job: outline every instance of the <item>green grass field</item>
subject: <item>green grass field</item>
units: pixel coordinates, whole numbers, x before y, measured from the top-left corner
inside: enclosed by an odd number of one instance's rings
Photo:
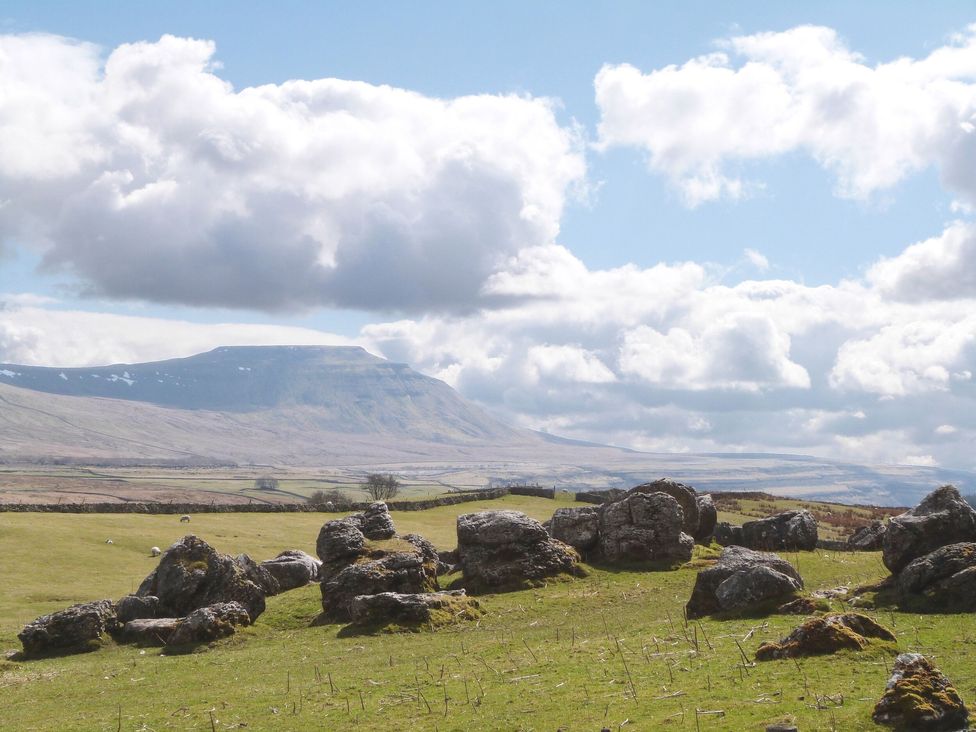
[[[482,598],[489,614],[478,623],[413,634],[342,637],[339,626],[310,626],[321,607],[316,585],[272,598],[256,625],[203,651],[184,655],[161,655],[159,650],[109,644],[95,653],[25,662],[0,660],[0,729],[5,730],[572,730],[762,730],[763,723],[792,716],[802,730],[874,730],[869,711],[883,690],[891,660],[890,650],[752,665],[751,655],[762,641],[781,638],[802,619],[778,616],[684,625],[681,616],[697,571],[691,567],[668,572],[592,570],[587,578],[552,582],[544,588]],[[164,547],[191,530],[226,553],[246,552],[261,560],[289,547],[313,552],[318,529],[328,514],[200,514],[187,527],[174,516],[33,514],[0,514],[0,649],[17,650],[16,632],[33,617],[83,600],[118,597],[134,589],[156,563],[147,554],[152,545]],[[976,701],[976,623],[971,616],[912,615],[884,610],[874,615],[898,634],[898,649],[924,651],[949,675],[967,702]],[[513,508],[545,520],[559,503],[542,499],[510,497],[497,501],[394,514],[399,532],[418,531],[443,548],[454,547],[454,516],[486,508]],[[869,582],[885,575],[878,553],[817,552],[785,555],[797,564],[810,590]]]

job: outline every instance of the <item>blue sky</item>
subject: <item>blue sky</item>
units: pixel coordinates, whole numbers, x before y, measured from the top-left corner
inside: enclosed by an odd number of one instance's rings
[[[952,226],[968,226],[972,195],[964,162],[970,148],[933,124],[967,125],[972,74],[963,37],[976,18],[971,3],[582,3],[135,3],[7,2],[0,11],[0,35],[21,39],[40,33],[93,44],[73,64],[104,63],[124,44],[149,42],[125,68],[147,63],[163,34],[214,42],[207,62],[179,83],[214,77],[242,90],[268,84],[277,105],[288,80],[338,79],[392,87],[446,103],[485,94],[500,100],[483,113],[522,121],[533,137],[518,141],[479,127],[475,117],[438,121],[454,143],[389,139],[430,161],[497,135],[490,148],[513,157],[497,171],[434,183],[419,223],[397,229],[416,210],[399,197],[417,195],[416,181],[365,203],[353,198],[311,228],[341,242],[363,236],[360,250],[337,250],[352,276],[376,276],[367,293],[339,276],[314,280],[288,301],[240,295],[273,269],[294,280],[308,228],[287,248],[274,248],[297,182],[277,164],[259,174],[288,177],[274,193],[239,192],[253,213],[250,223],[221,220],[207,240],[188,232],[178,262],[156,259],[168,243],[153,239],[178,209],[141,210],[138,219],[112,222],[118,208],[65,210],[56,231],[46,231],[25,193],[6,195],[0,178],[0,293],[7,293],[7,336],[0,330],[0,360],[79,362],[161,356],[206,345],[219,336],[190,325],[241,324],[237,339],[321,338],[359,342],[449,381],[467,395],[517,423],[587,438],[603,436],[623,409],[608,439],[648,449],[768,449],[853,454],[876,460],[966,464],[972,355],[968,295],[947,299],[937,292],[970,286],[968,229],[953,240]],[[69,184],[78,195],[94,195],[99,174],[132,170],[133,147],[114,151],[108,126],[86,131],[102,167]],[[558,283],[587,294],[574,307],[609,318],[604,332],[584,314],[564,322],[521,302]],[[828,86],[864,95],[849,103],[864,119],[835,127],[799,117],[806,103],[829,104]],[[195,121],[197,135],[234,135],[236,144],[265,144],[270,129],[219,129],[228,96],[212,90],[215,108]],[[723,92],[692,67],[696,59],[719,51],[731,85],[724,119],[708,96]],[[897,128],[890,118],[914,114],[886,84],[904,72],[892,61],[905,57],[908,92],[921,94],[917,120]],[[189,99],[190,88],[139,118],[164,149],[185,119],[163,133],[152,123]],[[645,312],[634,303],[647,283],[690,303],[684,313],[663,302]],[[911,406],[934,398],[946,411],[924,430],[910,423]],[[790,67],[806,48],[830,55],[812,81]],[[69,312],[72,330],[98,333],[73,352],[57,347]],[[895,146],[896,170],[886,167],[884,146],[857,136],[871,123]],[[707,113],[670,121],[668,106],[703,99]],[[604,66],[620,94],[607,103],[596,99],[595,81]],[[206,186],[199,171],[169,169],[165,184]],[[511,184],[534,212],[509,222]],[[327,189],[332,158],[325,156],[305,175]],[[166,65],[204,53],[187,44],[166,49]],[[911,278],[911,266],[936,261],[937,272],[920,284]],[[133,329],[166,332],[165,347],[136,340]],[[952,63],[920,63],[936,51],[961,47]],[[398,98],[405,126],[427,114]],[[57,77],[57,44],[31,50],[32,58],[50,58]],[[759,313],[752,307],[773,289],[782,302]],[[796,102],[789,110],[773,110],[784,84]],[[760,48],[759,34],[781,34],[787,45]],[[696,139],[691,126],[712,113],[716,124]],[[745,76],[755,66],[768,73],[755,89]],[[716,192],[690,195],[708,180],[720,180]],[[807,24],[827,29],[816,38],[795,31]],[[478,345],[443,347],[476,332]],[[673,65],[681,97],[665,89]],[[125,81],[134,100],[141,77],[134,73]],[[205,215],[188,193],[183,211]],[[528,276],[536,268],[550,273],[548,285]],[[55,83],[37,74],[18,86]],[[26,179],[51,181],[39,165]],[[22,191],[23,177],[11,176],[9,191]],[[936,239],[921,255],[907,247]],[[151,256],[134,255],[144,236]],[[844,75],[872,77],[860,87]],[[99,70],[79,83],[100,84]],[[959,282],[937,280],[951,269]]]

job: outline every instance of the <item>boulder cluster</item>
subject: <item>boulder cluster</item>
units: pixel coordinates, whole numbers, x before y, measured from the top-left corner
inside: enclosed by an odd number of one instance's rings
[[[188,534],[163,552],[158,565],[143,581],[136,592],[117,601],[107,599],[75,605],[61,611],[40,617],[25,626],[19,634],[25,656],[87,651],[97,648],[107,633],[119,641],[150,645],[171,646],[208,642],[234,633],[237,627],[249,625],[264,611],[266,596],[309,583],[318,576],[318,561],[303,552],[292,550],[260,564],[243,555],[235,558],[218,552],[202,539]]]
[[[815,517],[808,510],[789,510],[773,516],[744,523],[740,526],[734,526],[726,522],[719,523],[715,528],[714,534],[716,541],[724,546],[735,545],[762,551],[811,551],[817,548],[818,528]]]
[[[597,507],[569,508],[557,509],[548,528],[553,538],[570,545],[588,559],[610,563],[625,562],[660,562],[675,564],[690,560],[695,541],[707,542],[712,534],[718,516],[710,495],[699,494],[691,487],[669,479],[662,479],[639,485]]]

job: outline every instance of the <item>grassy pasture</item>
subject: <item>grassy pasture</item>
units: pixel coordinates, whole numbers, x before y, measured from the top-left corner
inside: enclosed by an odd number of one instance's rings
[[[0,661],[0,730],[18,730],[483,730],[761,730],[765,722],[793,716],[802,730],[874,730],[869,714],[888,677],[890,648],[815,659],[742,664],[763,640],[779,639],[801,620],[792,616],[683,624],[681,610],[690,593],[696,570],[690,567],[668,572],[592,568],[588,578],[552,582],[545,588],[482,598],[489,613],[480,623],[415,634],[345,637],[338,626],[310,626],[320,607],[317,585],[272,598],[256,625],[203,652],[175,655],[109,643],[96,653],[26,662]],[[31,514],[0,514],[0,649],[17,650],[16,631],[35,616],[84,600],[119,596],[132,590],[154,565],[147,548],[167,545],[190,530],[227,553],[246,552],[260,560],[292,547],[313,551],[317,530],[328,514],[200,514],[187,527],[172,516]],[[971,616],[914,615],[884,610],[875,616],[897,633],[899,650],[917,650],[932,656],[970,703],[976,700],[976,624]],[[399,532],[421,532],[443,548],[454,546],[454,516],[485,508],[514,508],[544,520],[559,502],[523,497],[506,499],[394,515]],[[885,575],[878,554],[814,553],[790,554],[811,590],[872,581]]]

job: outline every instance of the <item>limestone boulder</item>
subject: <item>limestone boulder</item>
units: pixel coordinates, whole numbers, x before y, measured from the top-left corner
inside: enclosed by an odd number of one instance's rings
[[[464,587],[474,592],[515,590],[535,585],[546,578],[562,574],[579,575],[583,573],[578,565],[579,556],[575,549],[551,537],[540,523],[519,512],[504,510],[497,510],[462,515],[457,518],[458,558],[463,577],[461,581]]]
[[[697,494],[696,499],[698,506],[698,527],[693,537],[697,543],[707,544],[713,536],[717,521],[717,510],[710,494]]]
[[[807,510],[790,510],[767,518],[746,522],[742,526],[742,545],[750,549],[778,551],[782,550],[791,551],[802,550],[811,551],[816,549],[818,534],[816,518]]]
[[[356,515],[361,522],[361,529],[364,536],[368,539],[376,540],[389,539],[396,535],[395,526],[386,503],[380,500],[369,505],[363,513]]]
[[[802,579],[793,566],[775,554],[759,552],[738,546],[731,546],[724,549],[716,564],[699,572],[686,609],[688,618],[693,619],[720,612],[746,612],[760,610],[770,601],[783,602],[803,587]]]
[[[248,577],[246,569],[233,557],[219,553],[203,540],[193,535],[187,535],[175,543],[164,552],[156,569],[144,580],[135,594],[142,597],[153,596],[159,599],[157,615],[167,617],[185,617],[194,610],[217,603],[238,602],[244,607],[253,622],[265,609],[265,592]]]
[[[174,630],[167,640],[167,646],[175,646],[193,643],[207,643],[234,634],[237,627],[250,625],[251,621],[249,614],[241,604],[233,602],[218,603],[195,610],[177,622]]]
[[[693,488],[669,478],[665,478],[636,486],[628,491],[628,496],[637,493],[647,494],[658,493],[663,493],[672,497],[678,502],[682,512],[682,523],[681,530],[693,538],[699,529],[699,505],[696,492]]]
[[[954,612],[976,612],[976,542],[963,542],[944,546],[912,561],[896,577],[896,586],[903,602],[910,605],[923,606],[927,609]]]
[[[158,617],[159,599],[154,596],[127,595],[119,600],[116,604],[116,613],[118,624],[123,625],[132,620],[154,618]]]
[[[24,655],[28,657],[46,654],[62,654],[84,652],[91,650],[99,644],[104,634],[116,632],[118,625],[114,602],[108,599],[74,605],[63,610],[39,617],[24,627],[18,635],[23,647]]]
[[[868,525],[860,527],[848,538],[847,543],[849,548],[856,551],[880,551],[883,546],[884,537],[887,527],[885,523],[881,521],[875,521]]]
[[[602,559],[608,562],[633,561],[657,561],[673,563],[682,563],[690,560],[695,540],[683,530],[684,524],[682,508],[677,499],[667,493],[657,491],[646,493],[634,489],[621,500],[601,505],[598,511],[599,549]]]
[[[321,562],[325,564],[341,561],[358,556],[362,550],[366,539],[361,529],[361,523],[351,517],[327,521],[321,528],[316,543],[316,552]]]
[[[350,605],[350,616],[353,623],[363,626],[384,626],[395,625],[408,627],[437,627],[463,621],[476,620],[485,614],[478,601],[461,590],[414,594],[404,594],[389,592],[354,597]]]
[[[976,511],[961,497],[955,486],[947,485],[937,489],[924,498],[919,505],[905,513],[891,519],[884,534],[882,548],[884,564],[894,573],[898,573],[913,560],[946,545],[962,542],[976,542]]]
[[[321,562],[305,552],[300,550],[287,550],[278,554],[275,558],[261,562],[261,567],[273,577],[277,583],[280,591],[284,592],[304,586],[318,579]]]
[[[916,653],[905,653],[897,657],[884,693],[875,706],[872,716],[875,722],[901,730],[917,732],[964,730],[968,728],[969,712],[950,680],[925,657]]]
[[[723,546],[743,546],[743,542],[742,527],[733,525],[728,522],[717,522],[713,532],[713,536],[716,542]]]
[[[181,620],[177,618],[137,618],[126,622],[123,628],[119,639],[121,642],[147,646],[162,646],[166,645]]]
[[[861,651],[868,647],[870,638],[894,642],[896,638],[892,632],[868,616],[860,613],[844,613],[811,618],[805,621],[780,642],[764,642],[756,652],[756,659],[762,661],[818,655],[830,654],[845,650]]]
[[[274,596],[280,593],[281,589],[276,577],[262,564],[258,564],[248,554],[241,554],[236,557],[237,563],[241,566],[247,579],[259,587],[266,596]]]
[[[581,507],[579,508],[559,508],[554,513],[549,526],[549,532],[553,538],[571,546],[583,554],[590,552],[597,546],[599,538],[599,510],[595,507]]]

